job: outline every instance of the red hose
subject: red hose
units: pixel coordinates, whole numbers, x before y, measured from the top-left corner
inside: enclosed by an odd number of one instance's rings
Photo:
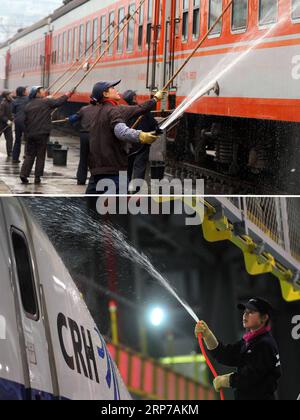
[[[219,376],[216,371],[211,362],[210,359],[209,359],[204,346],[202,334],[198,334],[198,339],[200,347],[202,353],[205,358],[207,364],[214,377],[215,378],[217,378]],[[221,389],[220,394],[221,401],[225,401],[225,398],[224,393]]]

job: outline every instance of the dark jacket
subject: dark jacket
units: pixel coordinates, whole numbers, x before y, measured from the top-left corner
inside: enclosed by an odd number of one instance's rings
[[[25,96],[20,96],[15,99],[12,104],[12,112],[14,116],[14,120],[15,124],[24,125],[25,115],[25,108],[29,101],[29,98]]]
[[[11,121],[13,120],[12,107],[12,101],[8,101],[8,100],[4,98],[1,103],[0,106],[0,125],[1,129],[5,128],[7,126],[7,122],[10,120]]]
[[[52,129],[51,116],[53,110],[61,106],[68,101],[68,97],[65,95],[57,99],[49,98],[36,98],[29,101],[25,108],[25,132],[27,137],[36,137],[42,135],[49,135]]]
[[[108,102],[99,105],[97,114],[94,122],[92,123],[90,131],[90,168],[92,175],[118,175],[120,171],[126,171],[128,168],[128,155],[122,142],[115,136],[114,131],[115,126],[120,123],[127,123],[131,118],[140,116],[154,109],[156,105],[156,101],[152,99],[140,105],[134,106],[115,106]]]
[[[211,352],[214,358],[221,364],[232,367],[237,367],[237,373],[232,375],[230,384],[235,390],[235,396],[236,400],[274,400],[278,386],[278,382],[281,376],[281,369],[279,351],[276,343],[271,333],[267,333],[256,338],[248,344],[243,340],[233,345],[224,346],[221,342],[217,349]]]
[[[159,127],[157,120],[156,120],[151,112],[146,113],[138,124],[136,128],[138,130],[140,130],[144,132],[151,132],[156,131]],[[136,122],[138,118],[132,118],[129,122],[128,126],[132,127]]]
[[[98,106],[96,105],[87,105],[89,106],[82,107],[79,112],[69,117],[69,121],[73,124],[77,122],[80,122],[81,126],[80,132],[85,133],[89,133],[92,122],[94,121],[98,112]]]

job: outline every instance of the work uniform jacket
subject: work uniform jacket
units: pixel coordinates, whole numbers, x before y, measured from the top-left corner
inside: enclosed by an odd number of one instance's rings
[[[279,352],[276,342],[270,332],[268,332],[255,338],[247,344],[244,339],[233,345],[224,346],[221,342],[215,350],[210,352],[218,362],[224,365],[232,367],[237,367],[237,372],[232,375],[230,381],[231,387],[235,389],[235,396],[236,400],[274,400],[276,391],[278,387],[278,382],[281,376],[281,368]]]
[[[12,101],[8,101],[5,97],[1,102],[0,107],[0,131],[4,129],[7,125],[8,120],[13,121],[12,106]]]
[[[80,132],[83,133],[89,133],[90,131],[91,125],[92,123],[95,119],[98,112],[98,106],[96,105],[89,105],[81,108],[79,112],[69,117],[69,121],[73,124],[79,122],[80,122],[81,126]]]
[[[25,114],[25,108],[29,102],[29,98],[27,96],[23,96],[21,97],[17,97],[17,98],[13,100],[12,107],[12,112],[14,116],[14,123],[23,127],[24,126]]]
[[[128,167],[128,155],[124,143],[117,138],[114,133],[114,129],[117,124],[124,123],[126,124],[131,118],[140,116],[154,109],[157,103],[155,98],[140,105],[134,106],[117,106],[110,102],[105,102],[99,105],[97,114],[95,119],[91,126],[90,133],[90,168],[92,175],[118,175],[120,171],[127,171]]]
[[[57,99],[49,98],[35,98],[29,101],[24,110],[25,114],[25,131],[27,138],[31,137],[36,138],[40,136],[49,136],[52,128],[51,115],[53,110],[60,107],[68,101],[68,96],[65,95]]]

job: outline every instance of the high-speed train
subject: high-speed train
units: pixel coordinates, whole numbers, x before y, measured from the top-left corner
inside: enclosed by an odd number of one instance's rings
[[[234,0],[232,5],[204,43],[170,87],[168,108],[172,110],[186,99],[201,82],[217,79],[220,87],[220,96],[207,95],[191,104],[180,124],[175,143],[171,141],[168,148],[168,157],[171,172],[180,177],[204,177],[211,172],[225,175],[223,180],[215,179],[221,185],[226,175],[286,192],[300,193],[298,166],[300,155],[300,107],[299,90],[300,68],[300,0]],[[80,86],[65,111],[73,112],[88,101],[92,85],[101,79],[122,79],[121,90],[135,89],[141,100],[147,98],[154,89],[162,87],[175,73],[228,4],[228,0],[146,0],[139,13],[115,42],[96,67]],[[33,26],[23,30],[0,47],[2,86],[11,89],[24,85],[50,85],[80,57],[79,64],[82,68],[77,75],[64,89],[72,88],[83,75],[89,53],[83,53],[95,42],[89,64],[93,64],[111,40],[127,13],[133,14],[141,0],[73,0]],[[52,91],[60,87],[61,80]],[[248,192],[241,187],[239,192]]]
[[[0,400],[50,400],[54,399],[81,400],[127,400],[131,398],[109,353],[105,343],[69,273],[47,237],[35,222],[22,202],[14,198],[0,199],[0,284],[1,288],[0,299]]]

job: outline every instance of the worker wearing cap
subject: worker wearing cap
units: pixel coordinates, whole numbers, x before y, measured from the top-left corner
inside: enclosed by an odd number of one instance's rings
[[[157,92],[153,99],[148,101],[141,105],[137,105],[139,112],[137,115],[135,107],[126,107],[123,111],[119,104],[121,97],[116,87],[121,81],[115,82],[103,82],[97,83],[94,87],[92,95],[92,99],[99,104],[97,116],[91,127],[90,136],[90,168],[96,184],[103,179],[110,179],[115,183],[117,195],[119,192],[119,171],[127,171],[128,167],[128,152],[126,148],[129,144],[151,144],[159,138],[154,132],[146,133],[140,130],[130,129],[126,123],[132,116],[142,115],[154,109],[158,101],[162,100],[164,96],[164,92]]]
[[[6,90],[2,94],[3,98],[0,105],[0,133],[3,132],[6,142],[6,147],[8,159],[12,157],[13,141],[13,134],[12,130],[13,120],[12,105],[13,101],[12,92]]]
[[[69,92],[59,98],[55,99],[47,96],[46,90],[41,86],[36,86],[31,89],[29,96],[29,102],[25,108],[25,118],[24,123],[27,142],[25,160],[21,169],[20,177],[23,184],[29,184],[28,178],[30,175],[35,161],[36,159],[35,176],[35,184],[39,184],[43,175],[45,163],[47,144],[48,143],[52,126],[51,121],[51,115],[53,110],[60,107],[65,104],[74,92]]]
[[[146,144],[146,145],[137,144],[132,146],[129,156],[128,161],[128,177],[130,182],[133,179],[145,179],[147,165],[149,161],[150,149],[151,145]],[[147,112],[140,120],[135,128],[144,132],[150,132],[157,131],[159,127],[158,123],[151,112]],[[135,106],[138,104],[137,99],[137,95],[136,91],[131,90],[127,90],[122,96],[125,102],[130,106]],[[136,123],[136,118],[132,118],[128,125],[131,127]]]
[[[14,116],[15,132],[15,141],[13,149],[12,159],[14,164],[20,163],[19,158],[20,158],[22,137],[25,131],[24,123],[25,117],[25,108],[29,101],[27,87],[18,87],[16,90],[16,97],[13,102],[12,107],[12,111]]]
[[[238,305],[238,308],[244,312],[243,321],[243,326],[247,331],[242,340],[235,344],[226,346],[221,344],[203,320],[196,325],[195,332],[196,336],[202,334],[206,345],[215,359],[220,363],[227,366],[237,368],[237,372],[222,376],[217,377],[214,381],[214,387],[218,393],[221,389],[232,388],[235,390],[235,396],[236,400],[275,400],[275,396],[278,386],[278,382],[281,376],[281,365],[278,347],[271,333],[271,318],[273,310],[270,304],[265,300],[258,298],[253,298],[246,303]]]

